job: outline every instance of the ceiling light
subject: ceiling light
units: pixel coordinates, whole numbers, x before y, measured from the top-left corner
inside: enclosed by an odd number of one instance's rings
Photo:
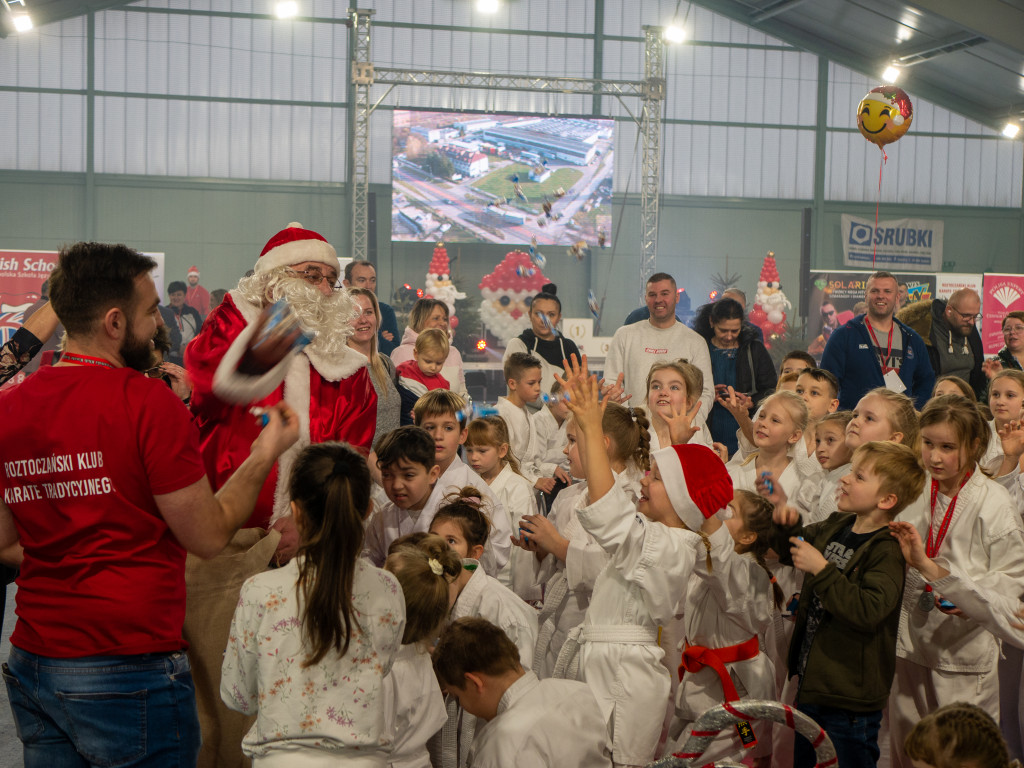
[[[281,19],[291,18],[297,16],[299,10],[298,3],[293,0],[283,0],[275,5],[275,15]]]
[[[30,16],[26,12],[26,14],[13,15],[13,23],[15,28],[19,33],[28,31],[33,29],[33,23]]]
[[[1002,131],[1003,136],[1010,139],[1016,138],[1020,130],[1020,125],[1015,122],[1008,122],[1004,127]]]
[[[480,13],[491,14],[496,12],[499,10],[500,4],[499,0],[477,0],[476,7]]]
[[[900,73],[900,68],[890,65],[885,70],[882,75],[882,79],[887,83],[894,84],[899,79]]]
[[[676,44],[684,42],[686,38],[686,31],[683,27],[673,24],[665,28],[663,35],[666,42]]]

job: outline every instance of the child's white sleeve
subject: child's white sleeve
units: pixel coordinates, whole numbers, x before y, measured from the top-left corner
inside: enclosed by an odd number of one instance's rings
[[[692,531],[672,528],[651,521],[636,512],[633,504],[617,484],[597,501],[579,509],[577,514],[582,525],[611,557],[611,564],[625,580],[639,587],[645,605],[653,620],[663,624],[675,618],[678,607],[685,598],[687,583],[693,571],[698,549],[704,551],[701,538]]]
[[[975,621],[1001,640],[1024,650],[1024,630],[1016,628],[1012,624],[1024,624],[1024,619],[1018,613],[1024,606],[1017,597],[981,589],[957,566],[941,556],[935,558],[936,563],[950,572],[948,576],[930,583],[935,593],[950,601],[968,617]]]
[[[379,568],[383,566],[387,556],[388,544],[384,522],[386,508],[373,511],[365,528],[364,541],[362,556]]]
[[[574,593],[588,595],[592,593],[594,584],[598,575],[605,567],[609,561],[609,555],[601,546],[589,538],[570,540],[565,563],[566,578],[568,586]]]
[[[258,630],[263,614],[263,601],[248,598],[249,584],[243,584],[238,605],[233,616],[231,628],[222,663],[220,693],[222,701],[230,709],[246,714],[256,714],[258,707],[258,662],[260,655],[258,644]]]

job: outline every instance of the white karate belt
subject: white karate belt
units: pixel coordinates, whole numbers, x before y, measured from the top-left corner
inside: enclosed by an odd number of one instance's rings
[[[658,629],[643,625],[580,625],[571,630],[559,654],[553,674],[553,678],[578,679],[579,669],[579,652],[582,645],[588,642],[640,645],[658,645]]]
[[[556,577],[545,592],[543,606],[538,618],[539,629],[535,647],[533,670],[541,670],[549,647],[557,627],[556,611],[560,608],[568,592],[567,578],[564,569],[557,572]]]

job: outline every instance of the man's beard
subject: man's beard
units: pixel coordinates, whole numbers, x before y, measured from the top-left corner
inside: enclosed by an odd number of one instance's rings
[[[309,348],[310,352],[327,359],[336,357],[342,353],[352,332],[350,323],[357,314],[357,306],[345,289],[326,295],[317,287],[300,278],[293,277],[282,270],[275,269],[268,272],[258,273],[239,281],[238,291],[244,299],[257,306],[284,300],[296,316],[303,329],[313,333],[315,337]]]
[[[126,329],[126,334],[119,349],[119,353],[126,367],[139,371],[144,371],[151,367],[152,361],[152,339],[140,339],[135,336],[133,325],[129,322]]]

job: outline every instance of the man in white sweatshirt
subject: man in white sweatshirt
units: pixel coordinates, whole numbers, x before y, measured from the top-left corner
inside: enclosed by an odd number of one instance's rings
[[[702,370],[704,379],[699,416],[706,420],[713,402],[714,386],[710,356],[706,340],[677,319],[675,313],[678,296],[675,279],[667,273],[654,273],[646,283],[645,301],[650,313],[649,319],[619,328],[614,334],[605,363],[604,374],[606,381],[614,381],[620,373],[624,374],[624,391],[632,396],[629,405],[641,405],[646,395],[646,381],[649,370],[658,361],[684,359]]]

